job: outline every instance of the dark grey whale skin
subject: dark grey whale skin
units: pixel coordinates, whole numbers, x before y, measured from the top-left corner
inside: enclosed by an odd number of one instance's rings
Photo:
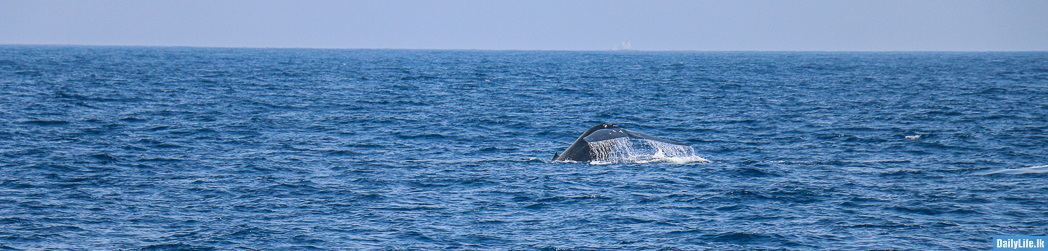
[[[571,160],[574,161],[587,161],[591,160],[589,141],[595,142],[605,140],[624,137],[646,139],[679,145],[688,145],[677,142],[654,137],[645,134],[622,129],[614,125],[608,124],[601,124],[591,128],[584,133],[570,146],[562,153],[556,153],[551,160],[554,162]]]
[[[591,128],[584,133],[570,146],[562,153],[558,154],[556,152],[551,161],[564,161],[568,160],[581,161],[587,161],[591,160],[589,143],[584,138],[598,130],[612,128],[619,128],[609,124],[601,124]]]

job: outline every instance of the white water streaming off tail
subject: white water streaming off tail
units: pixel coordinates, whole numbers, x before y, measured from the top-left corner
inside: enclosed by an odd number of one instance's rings
[[[710,162],[707,159],[697,156],[694,149],[690,146],[671,144],[652,140],[624,137],[620,138],[612,139],[593,142],[589,142],[591,159],[590,164],[601,165],[619,163],[636,163],[669,162],[680,164],[695,162]]]
[[[1013,174],[1017,175],[1032,174],[1037,174],[1048,173],[1048,165],[1043,165],[1041,166],[1036,166],[1023,168],[1007,169],[999,169],[984,171],[976,172],[972,174],[980,175],[1003,174]]]

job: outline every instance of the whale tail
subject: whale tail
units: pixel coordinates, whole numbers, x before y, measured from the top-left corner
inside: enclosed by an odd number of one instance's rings
[[[684,162],[709,161],[695,155],[693,148],[687,144],[659,138],[645,134],[624,129],[608,124],[601,124],[591,128],[584,133],[570,146],[562,153],[556,153],[551,161],[560,162],[576,161],[575,162],[587,161],[595,163],[636,162],[650,162],[664,160],[674,161],[683,158]]]

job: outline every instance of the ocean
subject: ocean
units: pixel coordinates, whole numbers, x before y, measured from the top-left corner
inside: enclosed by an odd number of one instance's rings
[[[495,249],[500,250],[884,250],[991,250],[994,236],[1048,236],[1048,52],[722,52],[361,50],[47,46],[3,45],[0,54],[0,250],[347,250]],[[590,127],[604,123],[690,145],[704,161],[680,162],[561,163],[549,161]]]

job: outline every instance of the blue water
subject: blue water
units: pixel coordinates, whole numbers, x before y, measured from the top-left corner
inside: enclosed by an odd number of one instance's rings
[[[671,250],[850,249],[988,250],[995,235],[1048,235],[1048,53],[593,52],[254,49],[39,46],[0,46],[0,249],[143,249],[148,250],[227,249],[667,249]],[[713,162],[590,165],[548,162],[587,129],[601,122],[692,145],[698,155]]]

